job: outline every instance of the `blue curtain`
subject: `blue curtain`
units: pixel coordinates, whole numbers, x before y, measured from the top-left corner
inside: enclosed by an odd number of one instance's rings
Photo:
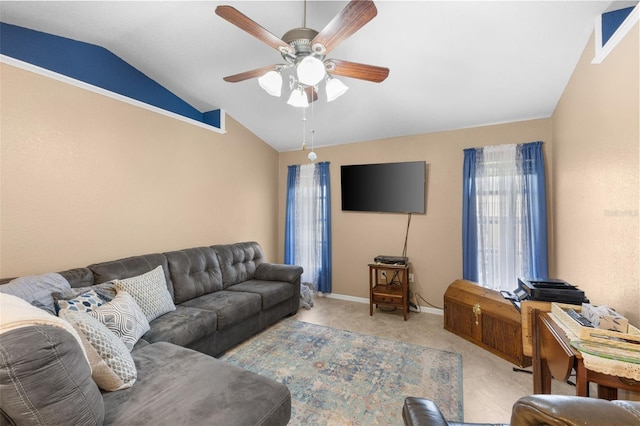
[[[315,165],[318,177],[317,181],[319,198],[315,204],[318,210],[317,215],[319,224],[318,241],[313,242],[299,241],[296,235],[296,209],[299,208],[295,195],[299,181],[300,165],[288,165],[285,225],[285,264],[297,264],[296,257],[296,245],[307,243],[315,244],[318,249],[318,263],[320,264],[316,285],[318,291],[329,294],[332,290],[332,267],[331,236],[331,202],[330,179],[330,162],[320,162]]]
[[[522,155],[524,177],[524,194],[527,212],[526,232],[530,256],[528,260],[528,278],[548,278],[548,248],[547,225],[546,191],[545,168],[542,147],[542,142],[533,142],[516,146]],[[463,278],[469,280],[478,282],[478,233],[476,203],[476,163],[477,156],[482,156],[482,148],[464,149],[463,178],[463,200],[462,223],[463,257]]]
[[[542,142],[533,142],[519,146],[523,159],[524,179],[527,208],[529,213],[526,229],[531,249],[531,256],[529,260],[530,278],[548,278],[548,248],[547,225],[546,189],[545,174],[545,166],[542,148]]]
[[[286,206],[285,229],[285,253],[284,260],[285,264],[295,264],[295,191],[297,179],[299,172],[299,165],[290,165],[288,168],[287,185]]]
[[[463,250],[463,278],[472,281],[477,282],[478,278],[477,255],[478,251],[477,242],[477,224],[476,201],[475,176],[476,174],[476,148],[464,149],[463,178],[462,228]]]
[[[331,203],[330,180],[330,162],[322,162],[317,164],[319,178],[320,192],[319,209],[320,207],[319,218],[321,229],[321,267],[318,279],[318,290],[324,293],[331,293],[332,289],[331,234]]]

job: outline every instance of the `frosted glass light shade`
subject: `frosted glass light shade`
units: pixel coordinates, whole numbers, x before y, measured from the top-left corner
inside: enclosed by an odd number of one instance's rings
[[[327,82],[325,87],[327,98],[327,102],[330,102],[336,99],[346,92],[349,88],[343,83],[339,80],[334,78],[329,78]]]
[[[306,93],[300,88],[296,88],[292,91],[287,103],[290,105],[297,107],[301,107],[305,108],[309,106],[309,105]]]
[[[311,151],[308,155],[308,159],[313,162],[314,161],[317,159],[317,154],[313,151]]]
[[[314,86],[320,82],[326,75],[324,62],[313,56],[307,56],[297,64],[296,69],[298,79],[303,85]]]
[[[276,97],[281,97],[282,78],[279,72],[275,71],[269,71],[258,79],[258,82],[261,88],[265,90],[269,94]]]

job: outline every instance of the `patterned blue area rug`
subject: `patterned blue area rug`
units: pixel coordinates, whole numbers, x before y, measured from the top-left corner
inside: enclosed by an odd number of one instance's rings
[[[462,397],[462,362],[459,354],[307,323],[291,319],[286,319],[225,353],[220,359],[284,383],[292,393],[292,412],[291,425],[403,425],[401,413],[405,396],[420,396],[434,400],[449,421],[462,421],[463,406]]]

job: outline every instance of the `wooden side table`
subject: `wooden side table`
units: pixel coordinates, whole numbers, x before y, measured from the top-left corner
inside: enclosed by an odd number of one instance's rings
[[[370,313],[371,317],[373,314],[373,305],[379,306],[380,305],[397,307],[402,309],[404,320],[407,320],[409,309],[409,283],[408,278],[409,264],[403,265],[375,264],[369,264]]]
[[[622,377],[608,375],[590,370],[585,367],[581,353],[572,347],[566,335],[549,314],[534,308],[533,312],[533,393],[551,394],[551,377],[562,381],[566,381],[574,368],[576,372],[576,396],[589,396],[589,382],[597,383],[598,387],[598,398],[612,400],[617,399],[617,389],[623,389],[638,392],[640,388],[640,382],[633,381]]]

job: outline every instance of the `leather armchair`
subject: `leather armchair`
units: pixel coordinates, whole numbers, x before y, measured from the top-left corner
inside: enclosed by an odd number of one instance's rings
[[[534,395],[521,398],[513,406],[510,426],[539,426],[543,425],[556,426],[591,426],[640,426],[640,402],[619,400],[611,401],[593,398],[558,395]],[[406,426],[449,426],[474,425],[469,423],[447,422],[434,402],[424,398],[409,397],[405,399],[402,415]],[[487,423],[479,424],[475,425],[490,425]]]

